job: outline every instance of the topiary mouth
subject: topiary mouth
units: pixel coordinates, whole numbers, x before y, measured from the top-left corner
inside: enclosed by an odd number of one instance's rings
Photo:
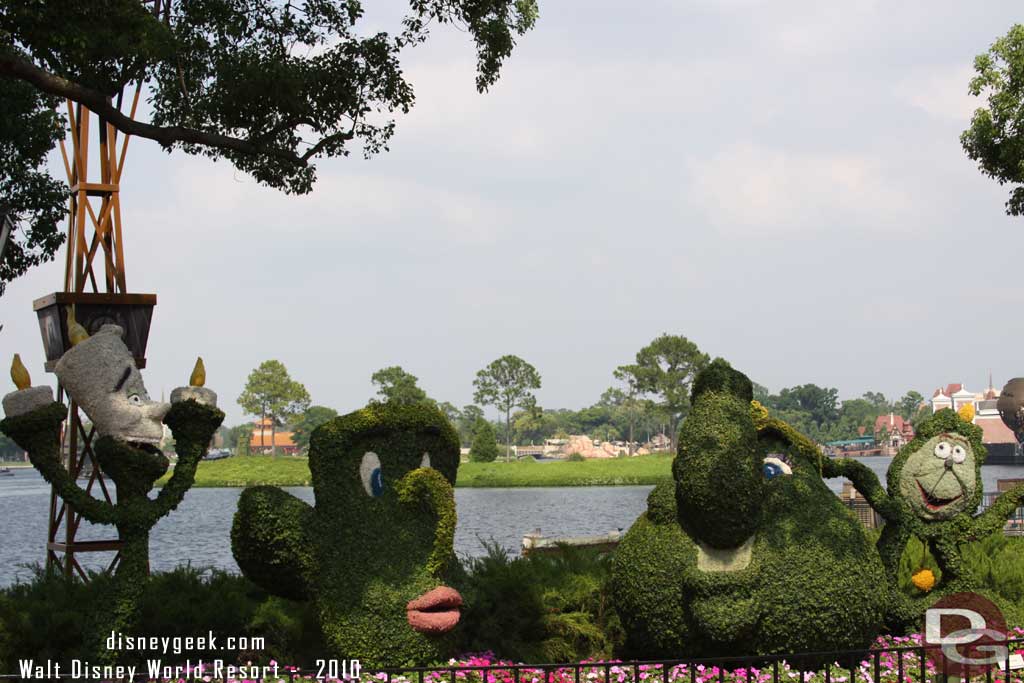
[[[413,629],[419,632],[432,635],[437,635],[445,633],[453,629],[457,624],[461,615],[462,597],[455,589],[445,586],[440,586],[409,602],[406,608],[408,622]]]
[[[938,497],[928,492],[924,487],[919,480],[915,480],[921,495],[922,500],[926,507],[931,511],[937,511],[962,498],[962,493],[950,498],[944,498]]]
[[[142,451],[151,455],[158,455],[163,453],[156,444],[142,441],[130,441],[129,444],[132,448]]]

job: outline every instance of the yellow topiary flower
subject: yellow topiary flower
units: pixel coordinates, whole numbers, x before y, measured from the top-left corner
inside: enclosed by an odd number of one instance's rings
[[[929,569],[921,569],[912,575],[912,583],[920,590],[926,593],[931,591],[936,582],[934,573]]]
[[[973,404],[968,403],[963,405],[958,411],[958,415],[966,422],[969,423],[973,422],[975,415],[975,410]]]
[[[751,413],[755,424],[759,425],[768,419],[769,415],[768,411],[758,400],[751,400]]]

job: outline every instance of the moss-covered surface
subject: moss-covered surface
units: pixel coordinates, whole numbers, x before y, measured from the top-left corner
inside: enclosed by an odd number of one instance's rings
[[[682,575],[696,563],[696,546],[676,522],[675,485],[671,480],[655,486],[648,498],[648,508],[629,529],[621,541],[613,557],[612,599],[626,633],[623,655],[629,659],[672,658],[691,652],[691,631],[688,626],[684,603]]]
[[[148,574],[149,565],[148,544],[150,531],[158,520],[176,508],[193,482],[196,466],[224,417],[221,411],[190,400],[173,405],[163,421],[171,428],[180,458],[172,476],[154,499],[147,497],[156,480],[167,471],[167,458],[151,447],[137,447],[106,436],[96,439],[94,451],[101,468],[117,486],[116,503],[110,503],[95,498],[81,488],[61,463],[59,457],[60,428],[68,412],[61,403],[53,403],[21,416],[9,417],[0,422],[0,429],[26,450],[32,463],[65,501],[91,523],[114,525],[123,544],[113,579],[105,586],[106,598],[98,602],[103,608],[90,616],[92,637],[99,644],[110,631],[129,632],[135,619]],[[117,653],[97,644],[94,649],[100,660],[115,659]]]
[[[654,489],[646,511],[625,536],[616,553],[612,590],[626,630],[629,657],[712,656],[854,649],[868,646],[882,625],[886,596],[883,568],[860,524],[821,480],[821,458],[815,446],[784,423],[766,417],[750,400],[749,380],[718,359],[694,383],[693,409],[682,426],[678,456],[673,466],[675,495],[665,486]],[[726,572],[701,569],[715,564],[701,557],[732,563]],[[776,458],[786,466],[766,468],[767,457]]]
[[[443,415],[432,406],[373,404],[361,410],[336,418],[316,429],[312,435],[309,461],[316,503],[313,507],[266,486],[243,491],[232,530],[232,549],[244,573],[269,591],[288,597],[310,596],[314,602],[329,655],[359,658],[366,665],[413,665],[441,660],[452,654],[455,632],[428,636],[409,627],[406,604],[440,585],[450,585],[457,579],[452,542],[456,519],[453,489],[460,457],[457,435]]]
[[[979,587],[965,565],[961,547],[964,543],[981,540],[999,530],[1024,500],[1024,485],[1002,494],[982,515],[974,515],[983,495],[980,469],[987,452],[981,442],[982,429],[944,408],[920,423],[915,437],[900,450],[887,470],[887,485],[884,489],[876,475],[862,463],[848,459],[827,461],[824,470],[825,477],[846,476],[886,522],[877,543],[877,549],[885,567],[890,599],[887,620],[892,630],[912,630],[918,626],[924,610],[941,597],[957,592],[975,590]],[[932,590],[907,596],[898,583],[900,563],[911,538],[921,539],[935,559],[940,579]]]

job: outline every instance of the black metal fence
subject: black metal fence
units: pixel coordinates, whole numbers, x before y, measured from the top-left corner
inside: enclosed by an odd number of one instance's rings
[[[1024,507],[1020,507],[1015,510],[1013,515],[1009,518],[1004,526],[1004,534],[1012,536],[1017,536],[1024,535]],[[1000,492],[984,492],[983,499],[979,512],[983,511],[993,504],[994,502],[1001,494]]]
[[[956,680],[992,683],[1024,682],[1024,661],[1020,653],[1024,646],[1024,640],[1007,640],[1005,655],[996,663],[986,666],[977,665],[964,676],[955,677],[946,660],[935,655],[942,650],[939,646],[910,645],[867,650],[749,657],[680,660],[581,662],[577,663],[532,665],[496,662],[480,665],[460,665],[408,669],[394,668],[362,673],[361,680],[383,683],[927,683],[933,681],[940,683]],[[291,672],[292,679],[316,676],[316,670]]]
[[[884,524],[884,519],[861,497],[852,498],[846,497],[841,497],[843,504],[848,507],[863,525],[867,528],[881,528]],[[1024,536],[1024,507],[1018,507],[1004,526],[1004,533],[1009,536]],[[1000,496],[1002,492],[985,492],[978,513],[983,512]]]
[[[349,680],[364,683],[932,683],[974,682],[995,683],[1024,682],[1024,638],[1008,639],[996,663],[976,666],[965,675],[957,676],[946,659],[934,657],[941,647],[922,645],[908,637],[894,639],[908,644],[867,650],[718,658],[639,661],[586,661],[573,663],[525,664],[497,661],[484,657],[470,657],[469,664],[455,661],[446,666],[354,670],[350,665],[340,676],[332,670],[328,659],[311,668],[281,667],[265,668],[260,674],[253,674],[253,665],[241,676],[218,676],[213,662],[170,679],[153,679],[144,671],[133,676],[135,682],[157,680],[179,683],[228,681],[235,683],[326,681],[332,683]],[[0,675],[0,679],[14,681],[29,680],[16,673]],[[96,682],[116,679],[99,677],[90,679]]]

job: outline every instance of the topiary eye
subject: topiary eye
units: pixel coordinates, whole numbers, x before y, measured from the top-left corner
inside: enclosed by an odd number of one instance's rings
[[[966,451],[963,446],[958,444],[953,446],[952,451],[951,457],[954,462],[958,464],[964,462],[966,458]]]
[[[363,457],[360,466],[360,475],[363,487],[367,494],[373,497],[379,497],[383,492],[383,480],[381,467],[379,457],[373,452],[366,452]]]
[[[790,466],[780,458],[771,456],[765,458],[763,462],[762,469],[763,475],[767,481],[780,476],[792,475],[792,470]]]
[[[952,450],[951,444],[945,441],[941,441],[934,447],[934,454],[935,456],[944,460],[950,457]]]
[[[428,452],[424,452],[420,465],[421,468],[430,468],[431,466],[430,456]]]

